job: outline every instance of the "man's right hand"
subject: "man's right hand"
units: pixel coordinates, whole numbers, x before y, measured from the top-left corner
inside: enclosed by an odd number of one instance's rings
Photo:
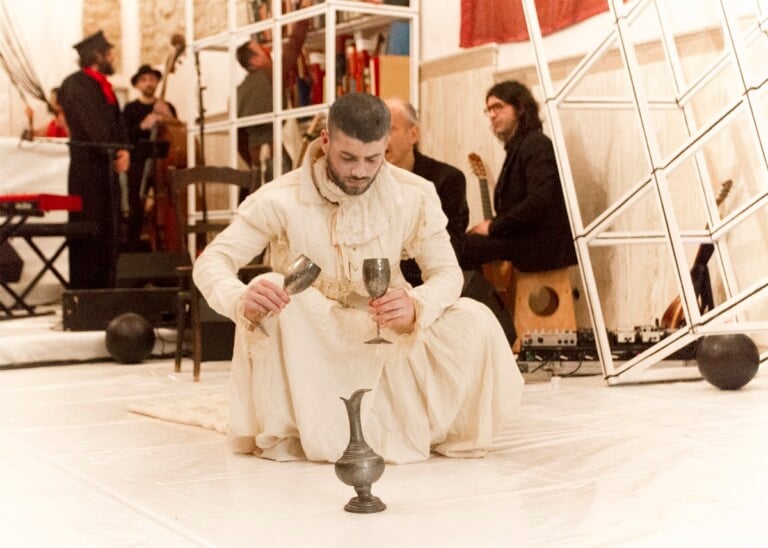
[[[244,314],[249,321],[256,323],[260,321],[269,313],[275,314],[279,314],[282,310],[290,301],[290,296],[283,288],[265,279],[260,279],[249,285],[245,299]]]
[[[128,150],[120,149],[116,153],[113,165],[116,172],[121,173],[126,172],[130,165],[130,155]]]

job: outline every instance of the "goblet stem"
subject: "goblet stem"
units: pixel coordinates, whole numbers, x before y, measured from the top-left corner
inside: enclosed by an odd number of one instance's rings
[[[380,336],[380,326],[378,322],[376,322],[376,337],[365,342],[365,344],[392,344],[392,342]]]

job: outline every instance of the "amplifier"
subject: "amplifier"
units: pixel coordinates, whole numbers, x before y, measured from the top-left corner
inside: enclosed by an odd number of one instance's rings
[[[538,331],[530,333],[525,333],[522,338],[522,345],[525,347],[573,347],[577,346],[578,340],[577,332],[574,330],[565,330],[561,331]]]
[[[166,327],[175,328],[177,308],[177,288],[117,288],[113,289],[91,289],[67,290],[63,292],[62,303],[63,329],[69,331],[94,331],[105,330],[111,320],[123,313],[133,312],[146,318],[153,327]]]

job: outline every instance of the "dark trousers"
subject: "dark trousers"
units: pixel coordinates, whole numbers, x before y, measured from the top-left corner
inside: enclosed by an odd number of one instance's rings
[[[491,284],[482,273],[472,270],[464,270],[464,285],[462,291],[461,296],[471,298],[484,304],[491,310],[501,326],[511,346],[517,338],[511,313],[506,310],[497,292]]]

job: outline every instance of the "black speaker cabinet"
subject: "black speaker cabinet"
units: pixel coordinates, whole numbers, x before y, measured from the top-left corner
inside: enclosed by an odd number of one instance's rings
[[[123,253],[118,256],[116,271],[116,286],[123,288],[143,287],[149,285],[160,287],[178,287],[179,283],[175,270],[176,266],[191,265],[187,252],[148,252],[146,253]]]
[[[68,290],[63,292],[62,303],[63,328],[68,331],[92,331],[105,330],[110,321],[120,314],[132,312],[142,315],[155,327],[166,327],[175,328],[178,288],[129,288]]]

